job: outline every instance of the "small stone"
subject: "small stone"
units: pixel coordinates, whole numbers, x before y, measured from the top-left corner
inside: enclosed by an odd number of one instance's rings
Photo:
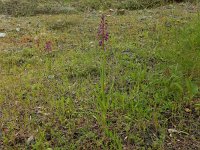
[[[185,108],[185,112],[190,113],[192,111],[188,108]]]
[[[44,116],[49,116],[51,114],[49,113],[43,113]]]
[[[34,38],[35,41],[39,40],[39,38],[40,37],[36,36]]]
[[[120,15],[124,15],[125,13],[125,9],[121,9],[117,11],[117,14]]]
[[[113,9],[109,9],[110,12],[114,12],[114,10]]]
[[[27,144],[29,145],[33,143],[34,143],[35,139],[33,135],[31,136],[27,139]]]
[[[0,33],[0,38],[4,38],[6,35],[6,33]]]
[[[89,44],[91,47],[94,47],[94,42],[91,41]]]
[[[19,32],[20,30],[20,28],[16,28],[16,31]]]
[[[168,131],[170,134],[175,133],[180,133],[180,131],[178,131],[175,129],[168,129]]]
[[[56,76],[52,75],[49,75],[48,78],[50,79],[52,79]]]
[[[126,141],[128,139],[127,135],[124,139]]]

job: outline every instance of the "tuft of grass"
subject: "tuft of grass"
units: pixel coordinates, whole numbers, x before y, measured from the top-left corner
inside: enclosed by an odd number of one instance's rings
[[[133,10],[149,8],[155,8],[155,7],[167,4],[174,2],[193,2],[197,2],[194,0],[158,0],[124,0],[120,1],[116,0],[108,0],[104,1],[98,0],[81,0],[75,1],[71,0],[70,3],[79,10],[81,11],[92,10],[103,10],[111,8],[114,9],[120,9]]]
[[[3,14],[12,16],[16,17],[23,16],[31,16],[39,14],[74,14],[78,12],[74,9],[76,8],[71,7],[61,0],[55,1],[50,1],[26,0],[19,0],[21,1],[15,0],[7,0],[3,1],[0,1],[0,14]]]
[[[35,12],[38,5],[37,1],[29,0],[20,0],[22,1],[14,0],[9,0],[7,1],[1,1],[0,4],[1,6],[0,7],[2,8],[0,13],[7,14],[5,15],[18,16],[30,16],[35,15]]]
[[[57,1],[51,0],[39,0],[41,1],[35,0],[19,0],[21,1],[13,0],[6,0],[4,1],[0,1],[0,13],[17,17],[22,16],[31,16],[41,14],[76,14],[79,12],[83,12],[97,10],[116,9],[120,10],[116,13],[120,13],[124,14],[124,9],[129,10],[135,10],[149,8],[153,8],[164,5],[174,2],[188,2],[193,3],[197,2],[198,4],[198,0],[121,0],[123,1],[115,0],[108,0],[104,1],[100,0],[55,0]]]

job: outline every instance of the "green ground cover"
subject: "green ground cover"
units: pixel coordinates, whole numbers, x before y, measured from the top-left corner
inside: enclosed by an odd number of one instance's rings
[[[154,9],[148,9],[133,11],[126,11],[124,15],[119,15],[115,12],[105,11],[107,15],[108,29],[110,36],[104,53],[98,45],[97,32],[101,14],[97,12],[82,12],[71,14],[43,15],[16,18],[1,16],[0,30],[7,33],[6,38],[0,38],[0,149],[59,149],[87,149],[131,149],[198,149],[200,145],[200,122],[199,118],[200,98],[199,88],[200,84],[200,25],[197,5],[184,3],[159,7]],[[101,75],[102,55],[106,55],[105,76],[105,98],[102,98],[101,83]],[[46,41],[52,41],[52,52],[48,53],[44,49]]]

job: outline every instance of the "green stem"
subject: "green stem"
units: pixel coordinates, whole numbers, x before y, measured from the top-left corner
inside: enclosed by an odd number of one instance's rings
[[[103,59],[102,63],[103,61],[102,66],[102,81],[101,85],[102,89],[102,95],[103,101],[104,103],[106,98],[105,97],[105,69],[106,61],[105,52],[103,52],[103,58],[101,59]]]
[[[102,111],[101,113],[102,125],[105,130],[107,127],[106,119],[107,109],[108,106],[107,105],[105,90],[105,80],[106,76],[105,72],[106,60],[106,56],[104,50],[103,53],[102,59],[101,78],[101,103],[100,101],[101,105],[101,111]]]

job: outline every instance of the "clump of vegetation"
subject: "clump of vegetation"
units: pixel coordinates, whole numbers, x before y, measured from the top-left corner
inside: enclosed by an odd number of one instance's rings
[[[66,3],[58,3],[57,1],[57,4],[54,0],[54,2],[42,3],[41,2],[36,10],[36,14],[73,14],[77,13],[77,10],[73,7],[70,6]]]
[[[1,2],[2,11],[1,9],[1,11],[5,14],[15,16],[26,16],[35,15],[35,14],[38,4],[37,0],[19,0],[21,1],[17,0],[7,0],[9,1]]]
[[[9,15],[17,17],[18,16],[32,16],[38,14],[53,14],[66,13],[64,14],[76,13],[76,11],[74,8],[67,5],[63,1],[57,0],[59,1],[47,1],[29,0],[8,0],[4,1],[0,1],[0,13]]]
[[[112,8],[121,9],[134,10],[139,9],[150,8],[158,6],[169,3],[174,2],[184,2],[184,0],[179,0],[175,1],[169,0],[120,0],[122,1],[114,0],[105,0],[107,1],[99,0],[81,0],[75,1],[71,0],[71,3],[75,5],[73,6],[80,10],[84,11],[85,10],[92,10],[107,9]],[[189,2],[194,2],[194,0],[186,0]]]
[[[51,0],[48,1],[44,0],[39,1],[37,0],[19,0],[21,1],[15,0],[7,0],[5,1],[0,1],[0,13],[6,14],[14,16],[29,16],[37,14],[61,14],[59,13],[68,14],[77,13],[77,10],[83,12],[81,11],[96,10],[103,10],[111,8],[114,9],[119,9],[134,10],[138,9],[151,8],[159,6],[173,2],[186,2],[183,0],[174,0],[176,1],[168,0],[124,0],[120,1],[116,0],[108,0],[104,1],[100,0],[55,0],[57,1]],[[185,0],[188,2],[195,2],[195,0]]]

